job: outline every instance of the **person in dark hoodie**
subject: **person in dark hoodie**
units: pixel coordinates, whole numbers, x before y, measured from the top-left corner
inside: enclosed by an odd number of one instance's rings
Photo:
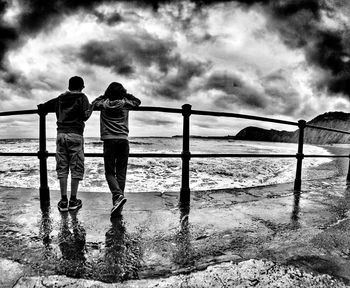
[[[82,207],[82,202],[77,196],[79,181],[83,179],[84,171],[84,141],[83,134],[86,120],[90,117],[92,111],[87,96],[82,91],[84,87],[84,82],[82,78],[77,75],[69,79],[68,91],[45,103],[38,105],[39,112],[55,112],[57,120],[56,155],[56,170],[60,185],[61,199],[58,204],[59,211],[64,212],[70,210],[76,210]],[[69,203],[67,196],[67,182],[70,169],[71,175],[71,193]]]
[[[120,83],[112,82],[108,87],[103,95],[97,98],[92,102],[92,106],[98,108],[97,110],[100,110],[100,129],[101,139],[104,143],[103,149],[104,157],[105,176],[110,190],[112,194],[112,198],[113,206],[111,212],[112,217],[119,215],[126,201],[124,194],[129,153],[129,146],[128,135],[129,131],[128,122],[128,117],[129,113],[128,109],[137,107],[141,104],[140,100],[132,95],[127,93],[126,89]]]

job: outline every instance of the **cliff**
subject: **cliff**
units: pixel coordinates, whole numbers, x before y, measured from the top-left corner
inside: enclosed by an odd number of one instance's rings
[[[267,130],[262,128],[254,127],[250,126],[250,127],[245,128],[238,133],[235,137],[238,140],[248,140],[259,141],[280,142],[293,142],[292,138],[295,132],[282,131],[271,129],[272,130]]]
[[[299,130],[291,131],[293,132],[274,130],[269,130],[256,127],[247,127],[242,130],[236,135],[236,139],[241,140],[263,141],[278,142],[297,142],[298,138]],[[311,128],[306,128],[304,137],[305,143],[314,144],[325,144],[342,143],[340,144],[350,143],[350,135],[328,131]],[[307,123],[317,126],[325,127],[347,131],[350,131],[350,113],[338,112],[328,112],[316,117]]]

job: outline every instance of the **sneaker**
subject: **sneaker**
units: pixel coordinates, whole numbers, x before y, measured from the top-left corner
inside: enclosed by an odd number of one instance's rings
[[[82,201],[79,199],[75,199],[77,200],[70,200],[69,203],[69,210],[76,210],[82,207]]]
[[[123,195],[121,195],[114,201],[114,205],[112,209],[111,210],[111,217],[119,216],[123,208],[123,206],[127,200]]]
[[[68,200],[63,200],[61,199],[58,203],[58,209],[60,212],[64,212],[68,211]]]

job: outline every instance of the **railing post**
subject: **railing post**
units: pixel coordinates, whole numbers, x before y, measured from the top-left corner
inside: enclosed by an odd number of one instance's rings
[[[301,190],[301,181],[302,165],[302,161],[304,157],[303,151],[304,137],[304,130],[306,126],[306,121],[304,120],[299,120],[298,122],[299,132],[298,147],[298,151],[296,155],[297,161],[296,172],[296,176],[294,184],[294,190],[299,191]]]
[[[350,153],[349,156],[349,165],[347,177],[347,185],[349,185],[350,183]]]
[[[39,109],[38,111],[39,117],[39,149],[38,153],[40,172],[40,189],[39,187],[40,202],[41,206],[46,205],[48,205],[50,200],[50,196],[48,184],[47,167],[47,161],[48,153],[46,149],[46,117],[47,113]]]
[[[183,124],[183,139],[182,162],[182,183],[180,193],[180,203],[184,204],[190,202],[190,198],[189,175],[189,164],[191,156],[190,149],[190,123],[191,107],[193,107],[189,104],[185,104],[182,106]]]

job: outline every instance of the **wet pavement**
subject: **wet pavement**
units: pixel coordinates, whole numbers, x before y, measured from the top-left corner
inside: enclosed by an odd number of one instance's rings
[[[121,217],[110,219],[111,198],[109,193],[78,193],[84,204],[78,212],[60,213],[56,207],[59,197],[59,191],[51,191],[51,207],[40,208],[38,190],[0,187],[0,222],[1,228],[0,245],[1,271],[7,271],[0,283],[12,287],[20,277],[62,275],[70,277],[97,280],[109,283],[121,282],[132,279],[146,279],[172,276],[199,271],[218,263],[237,263],[252,259],[265,259],[281,265],[292,265],[308,272],[327,274],[350,284],[350,187],[346,185],[344,174],[327,179],[303,182],[301,194],[294,192],[292,183],[245,189],[227,189],[196,192],[191,193],[191,206],[178,207],[178,193],[130,193],[126,195],[128,199]]]

